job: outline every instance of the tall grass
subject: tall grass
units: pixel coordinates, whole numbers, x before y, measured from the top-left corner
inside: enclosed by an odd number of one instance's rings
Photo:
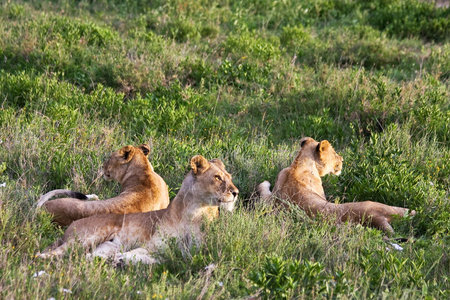
[[[432,2],[395,0],[383,1],[332,0],[310,1],[68,1],[7,1],[0,5],[0,296],[5,299],[52,298],[247,298],[449,298],[449,237],[450,120],[448,7],[438,8]],[[150,162],[167,182],[174,197],[186,172],[189,158],[196,154],[222,159],[240,190],[241,199],[237,211],[204,226],[204,243],[185,255],[172,243],[159,255],[163,264],[117,268],[102,260],[86,261],[82,249],[74,249],[63,260],[45,261],[33,257],[64,232],[52,223],[50,216],[34,209],[39,195],[54,188],[67,188],[108,198],[118,193],[119,186],[101,179],[101,164],[110,152],[126,144],[145,143],[151,143]],[[311,219],[297,209],[276,212],[272,206],[258,203],[254,187],[263,180],[274,182],[278,172],[291,163],[302,135],[330,141],[345,160],[342,176],[323,178],[329,201],[342,202],[370,200],[417,210],[414,218],[400,218],[394,222],[397,237],[410,238],[399,252],[383,240],[381,231],[348,224],[338,226],[327,220]]]

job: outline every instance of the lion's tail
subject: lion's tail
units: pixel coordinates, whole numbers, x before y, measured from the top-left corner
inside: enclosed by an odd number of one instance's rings
[[[52,198],[58,196],[63,196],[84,200],[92,199],[94,200],[98,200],[98,198],[95,194],[87,195],[86,195],[82,193],[64,189],[57,189],[52,191],[51,191],[41,196],[37,204],[38,209],[39,208]]]
[[[271,185],[268,181],[264,181],[257,186],[257,193],[259,194],[260,198],[260,199],[264,201],[269,200],[272,195],[272,193],[270,190],[270,185]]]

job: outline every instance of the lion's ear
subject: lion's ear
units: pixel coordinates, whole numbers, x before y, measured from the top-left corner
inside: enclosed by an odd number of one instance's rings
[[[210,164],[204,157],[200,155],[195,155],[197,156],[192,157],[190,163],[190,165],[192,169],[194,174],[197,175],[201,174],[207,170],[210,166]]]
[[[308,137],[303,137],[300,141],[300,148],[304,148],[303,147],[307,142],[314,141],[312,138]]]
[[[220,168],[225,169],[225,165],[223,163],[220,159],[214,159],[210,160],[210,162],[215,164],[219,166]]]
[[[300,144],[301,149],[305,144],[306,144],[307,140],[302,140]]]
[[[143,152],[145,156],[148,156],[150,152],[150,146],[147,144],[143,144],[139,146],[139,147]]]
[[[128,163],[133,157],[135,152],[135,148],[133,146],[129,145],[127,145],[119,150],[119,154],[123,159],[124,160],[123,163]]]
[[[316,151],[320,154],[321,154],[327,151],[331,148],[331,144],[326,140],[324,140],[320,142],[317,146]]]

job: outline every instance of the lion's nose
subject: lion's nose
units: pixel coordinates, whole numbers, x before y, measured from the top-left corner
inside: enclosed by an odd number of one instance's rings
[[[235,190],[231,192],[233,193],[232,194],[234,198],[236,198],[239,192]]]

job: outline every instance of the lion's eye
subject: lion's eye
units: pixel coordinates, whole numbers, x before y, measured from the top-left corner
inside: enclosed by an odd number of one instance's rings
[[[223,181],[222,180],[221,176],[217,175],[214,176],[215,180],[219,181]]]

